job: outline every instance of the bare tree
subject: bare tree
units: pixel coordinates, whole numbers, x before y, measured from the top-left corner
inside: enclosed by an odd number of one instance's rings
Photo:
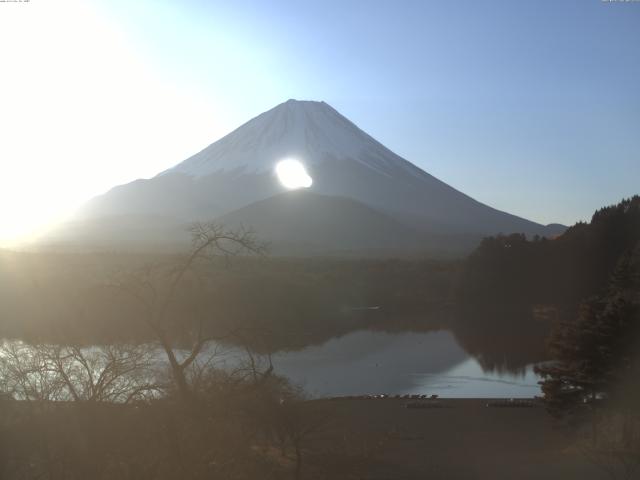
[[[146,346],[112,345],[93,347],[50,345],[32,345],[16,341],[5,341],[0,348],[0,375],[2,392],[18,400],[35,401],[69,401],[126,403],[158,394],[159,386],[155,380],[153,352]]]
[[[141,318],[165,354],[173,380],[178,391],[183,398],[192,397],[188,370],[211,341],[231,340],[236,332],[232,331],[215,335],[207,328],[210,312],[205,301],[208,284],[207,266],[217,259],[223,259],[226,263],[232,257],[242,254],[262,255],[265,251],[265,246],[257,241],[252,231],[246,229],[230,230],[216,223],[195,223],[190,230],[192,237],[192,247],[189,254],[175,263],[160,265],[150,265],[119,280],[113,285],[119,291],[133,298],[142,308]],[[173,346],[177,337],[188,344],[179,350]]]
[[[3,421],[3,427],[8,426],[12,440],[2,452],[14,478],[100,478],[108,469],[121,464],[127,456],[122,453],[121,440],[127,437],[124,418],[135,419],[138,409],[126,406],[133,401],[157,398],[161,392],[155,380],[156,363],[153,351],[146,345],[116,345],[85,347],[42,344],[33,345],[18,341],[4,341],[0,347],[0,388],[4,398],[17,400],[3,405],[4,414],[11,405],[11,412]]]
[[[295,480],[299,480],[302,474],[303,458],[305,443],[328,424],[328,418],[325,412],[321,412],[314,409],[312,405],[300,398],[294,398],[290,399],[283,399],[279,404],[278,409],[274,417],[276,428],[284,440],[288,439],[293,449],[295,459],[295,463],[293,475]]]
[[[87,347],[79,345],[31,345],[20,342],[5,342],[0,348],[0,389],[15,399],[28,400],[34,406],[19,431],[27,432],[25,439],[16,450],[22,457],[14,462],[24,473],[21,478],[202,478],[220,477],[229,478],[241,477],[247,469],[258,468],[252,448],[256,437],[255,412],[249,415],[243,404],[257,409],[275,377],[270,356],[261,354],[260,329],[212,326],[213,299],[211,293],[216,284],[215,262],[227,264],[231,258],[242,253],[262,255],[264,249],[247,230],[229,231],[215,224],[197,224],[192,228],[193,242],[191,251],[184,257],[166,257],[165,261],[122,274],[107,287],[118,291],[123,310],[133,306],[154,342],[140,345],[122,344]],[[139,399],[155,399],[143,408],[121,406]],[[236,362],[223,366],[218,361],[229,357],[230,348],[236,356]],[[171,381],[161,380],[156,373],[162,364]],[[180,402],[165,394],[169,388],[176,388]],[[294,428],[290,430],[295,441],[303,436]]]

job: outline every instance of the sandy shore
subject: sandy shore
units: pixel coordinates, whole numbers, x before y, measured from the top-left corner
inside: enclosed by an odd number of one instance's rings
[[[390,479],[598,479],[607,477],[577,451],[571,438],[540,406],[530,408],[486,407],[488,399],[442,399],[442,408],[411,409],[405,407],[407,400],[393,399],[335,399],[310,402],[329,419],[329,424],[318,433],[309,445],[309,462],[335,469],[335,478]]]

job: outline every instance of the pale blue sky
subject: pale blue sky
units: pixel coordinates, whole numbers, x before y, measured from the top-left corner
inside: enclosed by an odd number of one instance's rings
[[[542,223],[587,220],[595,209],[640,192],[640,2],[605,2],[598,0],[315,1],[107,0],[62,3],[34,0],[28,4],[0,4],[0,26],[16,28],[0,40],[14,44],[15,61],[8,63],[15,85],[0,92],[28,121],[31,136],[40,129],[51,137],[46,153],[58,161],[43,183],[65,168],[84,179],[83,190],[66,188],[69,198],[83,199],[140,176],[150,176],[186,158],[254,116],[290,98],[324,100],[392,150],[456,188],[489,205]],[[64,102],[46,110],[67,113],[37,124],[45,105],[58,100],[60,88],[68,90]],[[24,142],[4,148],[21,158],[44,158],[41,151],[24,152]],[[26,129],[11,131],[15,116],[6,115],[4,130],[11,139]],[[67,145],[83,140],[86,145],[67,153]],[[36,34],[37,39],[26,54],[21,50]],[[35,105],[28,111],[19,94]],[[41,9],[41,26],[31,19]],[[31,173],[26,170],[13,175],[25,179]],[[7,185],[21,185],[9,175]],[[32,100],[39,89],[40,101]],[[24,58],[32,59],[27,70]]]

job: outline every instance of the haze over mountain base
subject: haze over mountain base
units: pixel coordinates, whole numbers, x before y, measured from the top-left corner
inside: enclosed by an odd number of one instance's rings
[[[469,252],[486,235],[517,232],[529,235],[554,236],[565,230],[561,225],[544,226],[489,207],[456,190],[390,151],[324,102],[289,100],[253,119],[192,157],[148,180],[139,180],[117,187],[87,203],[72,221],[41,239],[41,244],[93,248],[183,248],[189,240],[186,228],[191,222],[216,220],[232,226],[253,227],[258,237],[271,243],[273,253],[299,255],[349,255],[370,256],[432,254],[458,255]],[[274,167],[283,160],[297,160],[309,176],[309,187],[301,191],[289,191],[277,178]]]

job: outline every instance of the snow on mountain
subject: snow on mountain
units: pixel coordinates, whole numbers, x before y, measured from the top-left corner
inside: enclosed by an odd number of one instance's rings
[[[419,173],[416,167],[397,156],[327,104],[315,101],[298,101],[291,99],[261,114],[195,155],[161,174],[172,172],[186,174],[197,178],[220,172],[238,170],[244,173],[262,173],[271,171],[277,162],[285,158],[294,158],[306,165],[316,165],[328,158],[344,158],[353,160],[382,174],[392,175],[392,167],[400,167],[413,174]]]
[[[277,202],[262,202],[288,191],[274,173],[277,163],[285,159],[295,159],[302,163],[311,178],[309,192],[317,195],[306,203],[309,212],[327,212],[332,202],[325,197],[337,197],[361,204],[362,208],[356,208],[354,203],[342,202],[353,215],[366,215],[371,221],[360,222],[380,237],[378,244],[390,245],[389,237],[382,229],[394,230],[397,238],[403,235],[396,225],[401,224],[424,236],[426,245],[441,246],[463,245],[466,250],[483,236],[500,233],[557,234],[558,228],[544,226],[485,205],[446,184],[392,152],[324,102],[290,100],[258,116],[190,158],[150,179],[140,180],[116,187],[105,194],[94,198],[79,212],[74,225],[102,223],[100,239],[108,238],[106,230],[112,230],[126,218],[170,219],[176,226],[197,220],[251,218],[274,211],[274,205],[285,205]],[[272,213],[266,221],[284,222],[283,216]],[[117,236],[121,243],[133,230],[129,229]],[[235,216],[233,212],[248,206],[252,207]],[[371,211],[377,211],[391,222],[375,216]],[[154,231],[160,231],[161,225],[154,219]],[[404,248],[402,239],[398,238],[397,249]],[[136,241],[140,243],[140,229],[136,229]],[[338,238],[341,232],[326,232]],[[339,223],[326,222],[328,228]],[[297,217],[302,218],[302,213],[296,210]],[[403,229],[406,236],[414,236]]]

